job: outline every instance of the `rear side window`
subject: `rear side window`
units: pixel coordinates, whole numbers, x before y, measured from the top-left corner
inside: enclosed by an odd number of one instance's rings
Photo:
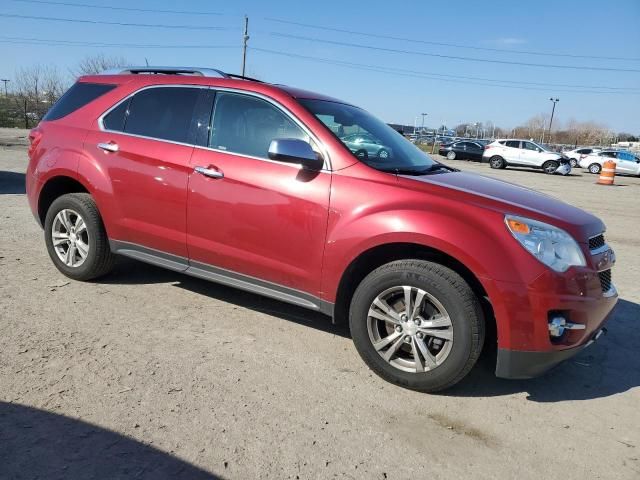
[[[91,102],[97,98],[108,92],[116,87],[115,85],[77,82],[56,102],[43,118],[46,121],[57,120],[66,116]]]
[[[114,113],[113,123],[117,126],[120,118],[116,116],[121,114],[125,117],[124,124],[124,132],[132,134],[172,141],[186,143],[191,140],[190,134],[192,119],[201,89],[185,87],[157,87],[144,90],[134,95],[129,103],[127,115],[123,110],[116,112],[119,108],[110,113]]]
[[[506,144],[507,147],[515,148],[519,148],[520,146],[520,142],[518,141],[507,141]]]
[[[112,110],[103,118],[103,124],[104,128],[108,130],[119,131],[123,131],[126,117],[128,113],[128,110],[130,99],[127,99]]]

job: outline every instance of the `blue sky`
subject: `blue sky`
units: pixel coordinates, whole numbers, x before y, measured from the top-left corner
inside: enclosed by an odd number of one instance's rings
[[[40,63],[57,65],[64,72],[85,55],[100,53],[123,56],[135,64],[144,64],[145,58],[152,64],[213,66],[232,73],[240,70],[243,14],[250,15],[250,46],[272,52],[249,50],[247,74],[275,83],[284,83],[325,93],[364,107],[388,122],[413,124],[415,117],[426,111],[426,125],[492,121],[502,127],[513,127],[534,115],[551,111],[550,95],[560,98],[554,122],[564,123],[570,119],[601,122],[616,130],[640,134],[640,0],[494,1],[413,2],[367,1],[237,1],[232,2],[145,0],[130,3],[123,0],[56,0],[60,2],[144,9],[213,12],[221,15],[157,13],[82,7],[26,1],[2,0],[0,14],[0,78],[11,78],[16,68]],[[21,44],[18,38],[127,44],[220,46],[225,48],[186,49],[114,47],[41,43]],[[52,17],[112,22],[217,27],[223,30],[159,28],[49,21],[1,15]],[[334,30],[278,22],[271,19],[321,26]],[[553,68],[513,64],[509,62],[557,65]],[[515,51],[539,52],[535,56]],[[434,43],[474,47],[462,48]],[[614,70],[591,70],[584,67]]]

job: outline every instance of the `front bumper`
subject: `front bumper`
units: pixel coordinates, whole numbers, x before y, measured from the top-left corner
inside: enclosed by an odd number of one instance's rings
[[[607,332],[605,328],[600,328],[587,343],[576,347],[562,350],[550,351],[522,351],[503,349],[498,349],[497,361],[495,375],[500,378],[513,379],[530,379],[541,375],[566,360],[574,356],[597,340],[602,334]]]

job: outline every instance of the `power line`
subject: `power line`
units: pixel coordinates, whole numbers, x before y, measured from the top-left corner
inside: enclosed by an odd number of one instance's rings
[[[474,77],[441,78],[438,74],[434,74],[374,65],[370,65],[316,57],[272,50],[255,47],[249,47],[254,51],[307,60],[350,68],[358,70],[372,71],[376,72],[408,77],[477,85],[484,86],[528,90],[543,91],[548,92],[550,88],[542,88],[503,84],[504,80],[492,80],[493,83],[488,83],[488,79],[484,81],[467,80],[464,78],[469,78],[473,79]],[[571,90],[553,89],[558,92],[601,94],[612,94],[639,95],[640,91],[615,91],[593,90]]]
[[[130,26],[152,28],[180,29],[193,30],[232,30],[227,27],[205,26],[179,25],[155,24],[128,23],[124,22],[118,22],[102,21],[82,19],[75,19],[55,17],[47,17],[11,14],[7,14],[1,13],[0,17],[41,20],[46,21],[70,22],[75,23],[98,24],[124,26]]]
[[[602,56],[567,54],[548,52],[505,49],[473,46],[467,45],[446,43],[386,35],[376,34],[324,26],[317,25],[266,17],[265,20],[278,23],[292,25],[321,30],[330,31],[374,38],[379,38],[423,44],[485,51],[506,53],[513,54],[522,54],[542,56],[561,57],[589,59],[607,60],[640,61],[640,58]]]
[[[237,45],[204,45],[200,44],[194,45],[182,45],[150,44],[120,43],[95,42],[76,41],[53,39],[44,39],[25,37],[16,37],[0,36],[0,43],[19,44],[51,46],[92,47],[108,48],[112,47],[117,48],[133,48],[166,49],[213,49],[236,48],[241,48]]]
[[[106,6],[91,4],[65,2],[38,0],[11,0],[15,2],[53,5],[62,6],[76,7],[91,8],[113,10],[140,12],[163,13],[198,15],[209,15],[220,16],[225,14],[214,12],[193,11],[173,10],[145,9],[141,8],[123,7],[110,5]]]
[[[294,35],[275,32],[269,32],[272,36],[327,44],[387,52],[449,59],[463,61],[469,61],[485,63],[490,63],[547,68],[569,69],[576,70],[587,70],[610,71],[633,73],[640,73],[640,69],[630,69],[590,66],[577,66],[550,64],[543,64],[524,62],[468,57],[440,54],[398,49],[353,43],[328,40],[318,38]]]

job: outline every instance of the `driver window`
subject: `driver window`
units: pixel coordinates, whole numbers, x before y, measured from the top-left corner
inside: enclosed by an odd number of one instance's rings
[[[538,147],[534,144],[530,142],[523,142],[524,144],[524,149],[536,151],[538,150]]]
[[[317,150],[309,136],[283,112],[267,101],[247,95],[220,92],[216,95],[211,134],[209,144],[210,148],[261,158],[268,159],[268,150],[272,140],[278,138],[290,138],[303,140],[310,143],[315,150]]]

